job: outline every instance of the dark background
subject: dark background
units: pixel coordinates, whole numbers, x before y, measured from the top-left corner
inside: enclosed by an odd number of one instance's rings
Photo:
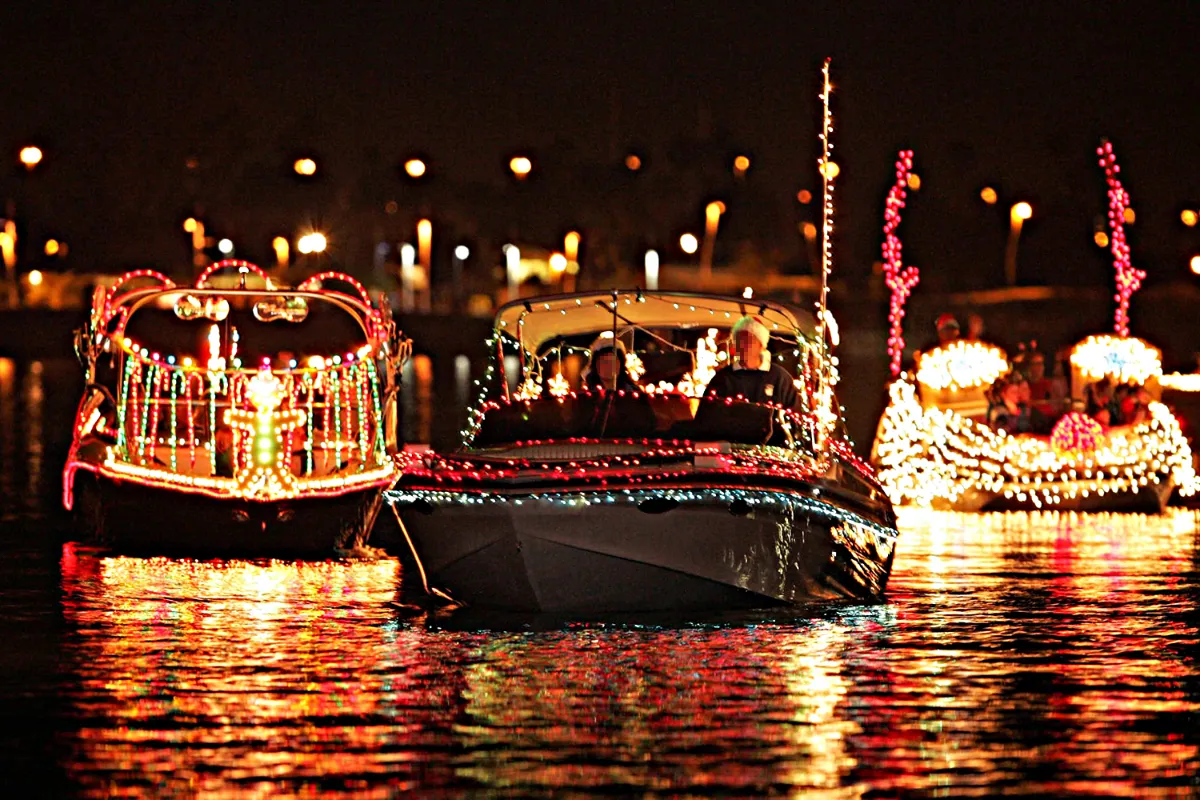
[[[801,188],[816,189],[819,66],[825,55],[834,57],[837,159],[840,164],[835,268],[850,281],[865,279],[878,255],[881,209],[897,148],[913,147],[923,184],[902,225],[908,260],[922,267],[925,290],[989,287],[1000,283],[1008,206],[1024,198],[1036,209],[1021,238],[1019,283],[1105,285],[1111,281],[1110,257],[1091,241],[1107,205],[1094,151],[1101,135],[1113,139],[1138,216],[1130,231],[1135,261],[1156,281],[1187,278],[1187,257],[1200,250],[1200,232],[1180,224],[1180,209],[1200,205],[1198,6],[1194,3],[541,3],[300,3],[261,0],[251,3],[6,3],[0,10],[0,143],[14,166],[0,170],[0,194],[19,203],[27,251],[52,234],[70,243],[70,255],[51,268],[86,270],[146,265],[185,269],[190,255],[181,219],[201,212],[215,235],[234,238],[240,257],[269,261],[271,237],[312,223],[330,231],[330,259],[361,273],[376,241],[410,240],[417,215],[435,218],[435,273],[453,242],[471,241],[485,263],[506,237],[559,247],[563,230],[584,229],[584,274],[596,282],[652,245],[679,261],[677,234],[701,226],[703,203],[715,197],[726,200],[717,263],[752,258],[800,273],[810,269],[796,224],[819,213],[795,200]],[[506,172],[507,159],[518,150],[535,158],[533,178],[518,187]],[[15,166],[17,150],[31,141],[46,150],[44,165],[29,174]],[[424,154],[431,173],[418,185],[397,169],[412,154]],[[301,154],[317,157],[322,172],[309,182],[297,180],[290,163]],[[735,181],[728,166],[738,152],[753,158],[747,177]],[[642,155],[646,167],[634,177],[620,165],[631,150]],[[977,193],[986,184],[999,190],[1001,203],[987,207]]]

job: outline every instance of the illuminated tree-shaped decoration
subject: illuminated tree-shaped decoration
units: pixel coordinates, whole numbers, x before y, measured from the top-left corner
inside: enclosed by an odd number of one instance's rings
[[[1129,336],[1129,318],[1128,313],[1131,296],[1141,285],[1147,273],[1132,266],[1130,251],[1124,228],[1130,206],[1130,198],[1118,177],[1120,171],[1110,142],[1105,139],[1097,150],[1100,166],[1104,171],[1108,188],[1107,193],[1109,202],[1108,219],[1112,233],[1110,248],[1114,258],[1114,267],[1116,274],[1116,293],[1115,332],[1121,337]]]
[[[902,332],[902,323],[905,313],[904,304],[919,280],[919,270],[913,266],[903,267],[902,242],[895,232],[901,221],[901,210],[905,207],[910,174],[913,164],[913,150],[899,151],[896,163],[896,182],[889,191],[885,203],[883,232],[885,238],[882,246],[883,270],[886,283],[891,292],[889,315],[890,328],[888,342],[891,377],[897,379],[901,370],[901,361],[904,344]]]
[[[303,410],[280,411],[279,407],[283,400],[284,386],[265,364],[255,376],[248,381],[246,395],[254,410],[230,409],[225,412],[225,422],[239,434],[238,446],[241,454],[235,474],[238,495],[250,499],[268,500],[295,496],[297,492],[296,482],[289,468],[290,454],[284,446],[284,435],[289,431],[303,426],[307,418]]]

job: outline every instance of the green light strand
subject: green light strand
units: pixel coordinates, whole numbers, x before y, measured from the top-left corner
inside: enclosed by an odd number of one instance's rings
[[[334,370],[329,373],[331,388],[333,395],[335,426],[335,469],[340,469],[342,424],[340,411],[341,407],[341,383],[338,370]]]
[[[127,461],[129,458],[126,431],[126,420],[129,389],[135,362],[132,358],[126,358],[124,374],[121,389],[121,399],[118,409],[118,421],[117,446]]]
[[[383,464],[386,459],[386,454],[383,439],[383,431],[384,421],[379,388],[378,372],[373,361],[367,361],[373,403],[374,417],[376,422],[373,449],[377,464]]]
[[[313,440],[314,422],[313,418],[314,390],[315,388],[311,376],[305,375],[305,386],[307,394],[307,410],[306,433],[305,449],[306,453],[306,475],[312,476],[313,468]]]
[[[145,373],[144,398],[142,413],[141,437],[137,443],[139,452],[144,462],[147,439],[153,443],[153,435],[147,436],[150,417],[150,409],[157,368],[151,363]]]
[[[217,382],[218,376],[216,372],[208,372],[209,380],[209,440],[208,445],[212,474],[216,475],[216,451],[215,444],[216,422],[216,404]]]
[[[360,364],[355,367],[355,380],[354,384],[358,411],[358,433],[360,460],[361,468],[365,469],[368,461],[367,454],[368,441],[367,437],[368,429],[366,387],[365,382],[366,370]]]
[[[177,432],[177,393],[176,384],[178,375],[173,370],[168,372],[169,382],[169,388],[171,400],[170,411],[170,442],[171,450],[170,463],[172,472],[177,472],[177,445],[178,441]]]

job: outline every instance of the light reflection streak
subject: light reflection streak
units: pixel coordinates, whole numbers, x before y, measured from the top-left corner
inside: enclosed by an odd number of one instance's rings
[[[12,500],[17,494],[12,480],[17,473],[16,441],[19,428],[16,424],[16,399],[15,384],[16,366],[14,360],[7,358],[0,358],[0,435],[0,494],[0,519],[8,519],[12,511]]]
[[[953,795],[1187,792],[1200,767],[1200,613],[1200,567],[1195,518],[1189,511],[1155,517],[1060,514],[961,515],[905,509],[889,601],[880,606],[840,606],[683,620],[537,623],[531,619],[494,631],[453,610],[408,616],[394,605],[399,568],[391,561],[356,564],[219,564],[96,557],[64,548],[62,566],[71,673],[64,700],[76,727],[66,771],[86,790],[151,786],[150,792],[281,794],[350,791],[370,796],[396,792],[536,794],[549,792],[786,794],[811,791],[823,796],[938,794]]]
[[[43,383],[44,362],[34,360],[30,363],[22,381],[22,396],[23,406],[21,418],[26,447],[25,460],[27,475],[27,484],[24,495],[27,503],[31,510],[35,510],[41,502],[44,447],[43,434],[43,410],[45,397]]]

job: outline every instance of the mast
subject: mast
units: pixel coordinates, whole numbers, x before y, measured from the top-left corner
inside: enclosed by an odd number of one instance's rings
[[[820,137],[822,152],[818,164],[823,186],[822,222],[821,287],[817,309],[816,331],[819,350],[819,363],[817,369],[817,390],[815,414],[817,418],[815,444],[818,454],[823,452],[825,442],[837,418],[837,411],[834,407],[833,387],[837,379],[835,362],[827,342],[828,298],[828,281],[832,266],[832,250],[834,181],[841,169],[830,157],[833,147],[831,139],[832,129],[830,66],[832,60],[827,57],[823,63],[821,98],[823,116]]]

